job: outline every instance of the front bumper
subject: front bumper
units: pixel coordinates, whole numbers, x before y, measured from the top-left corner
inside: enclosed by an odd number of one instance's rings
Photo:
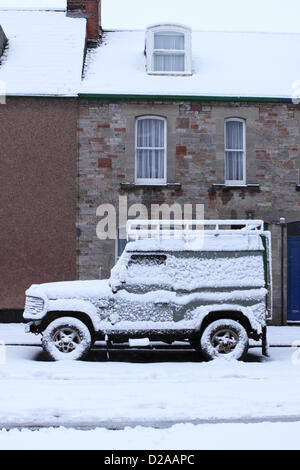
[[[30,321],[25,324],[25,333],[32,333],[37,334],[41,333],[41,331],[40,327],[42,322],[41,321],[37,321],[33,322],[34,321]]]

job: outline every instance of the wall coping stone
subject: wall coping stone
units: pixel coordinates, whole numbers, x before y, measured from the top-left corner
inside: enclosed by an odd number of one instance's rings
[[[120,183],[120,186],[122,190],[127,190],[148,189],[164,189],[180,191],[182,186],[180,183],[170,183],[162,184],[154,185],[156,184],[151,185],[147,185],[131,183]]]

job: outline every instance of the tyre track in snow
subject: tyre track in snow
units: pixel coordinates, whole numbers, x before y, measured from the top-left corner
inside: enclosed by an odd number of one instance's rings
[[[220,419],[216,418],[208,419],[178,420],[154,421],[141,421],[137,420],[131,421],[126,419],[124,420],[120,419],[116,420],[91,422],[87,423],[71,422],[73,421],[63,422],[46,421],[42,423],[32,422],[1,424],[0,422],[0,430],[7,430],[18,429],[16,430],[26,429],[34,431],[39,429],[60,428],[83,430],[87,431],[102,428],[109,430],[122,430],[126,428],[130,428],[141,427],[159,429],[166,429],[178,424],[206,425],[223,424],[250,424],[273,423],[291,423],[300,422],[300,415],[296,416],[268,416],[256,418],[251,418],[247,417],[243,418],[236,418]]]

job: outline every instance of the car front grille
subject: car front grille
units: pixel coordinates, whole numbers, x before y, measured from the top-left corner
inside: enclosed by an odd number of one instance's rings
[[[25,309],[24,313],[34,315],[36,315],[42,312],[44,307],[44,303],[43,299],[35,297],[27,296],[26,297],[25,305]]]

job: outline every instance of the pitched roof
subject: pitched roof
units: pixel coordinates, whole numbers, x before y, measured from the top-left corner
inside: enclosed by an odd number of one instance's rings
[[[186,96],[274,98],[291,98],[295,81],[300,79],[300,61],[297,54],[300,49],[300,34],[232,32],[210,32],[192,31],[193,76],[155,76],[146,74],[146,59],[144,55],[145,31],[113,31],[105,33],[102,45],[96,49],[89,51],[87,57],[85,74],[81,89],[81,94],[120,95]]]
[[[6,95],[77,96],[80,85],[84,53],[86,28],[86,19],[75,19],[67,17],[65,11],[1,11],[0,21],[8,40],[8,45],[1,59],[0,72],[0,81],[5,83]]]

